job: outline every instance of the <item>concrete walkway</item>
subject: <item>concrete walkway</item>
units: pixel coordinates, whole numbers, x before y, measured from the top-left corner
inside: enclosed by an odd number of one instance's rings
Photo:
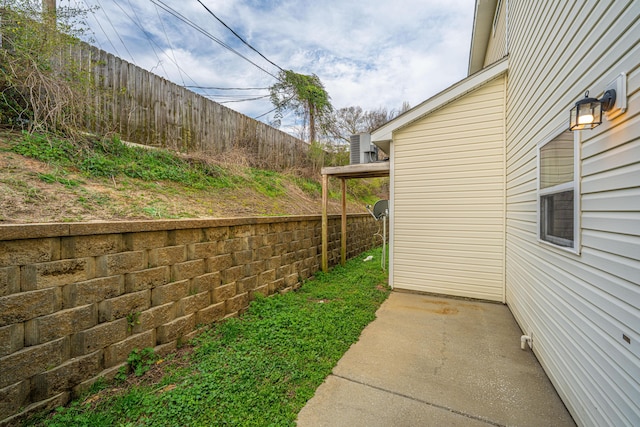
[[[520,350],[521,332],[508,308],[504,305],[393,292],[377,313],[378,318],[364,330],[358,342],[351,347],[298,416],[298,426],[512,426],[575,426],[574,422],[530,349]]]

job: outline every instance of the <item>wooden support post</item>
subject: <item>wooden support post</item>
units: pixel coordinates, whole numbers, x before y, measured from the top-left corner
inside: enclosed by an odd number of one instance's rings
[[[328,175],[322,175],[322,232],[321,230],[322,238],[322,246],[321,250],[322,254],[322,271],[327,273],[328,269],[328,202]]]
[[[341,182],[342,201],[341,214],[341,265],[345,265],[346,261],[347,243],[347,231],[346,192],[346,179],[342,177]]]

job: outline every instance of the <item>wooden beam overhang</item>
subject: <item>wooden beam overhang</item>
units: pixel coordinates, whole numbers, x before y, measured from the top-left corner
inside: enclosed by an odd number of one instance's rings
[[[381,162],[332,167],[325,167],[321,169],[321,174],[339,178],[353,179],[354,178],[366,178],[385,177],[389,176],[390,164],[389,160]]]
[[[328,271],[328,189],[329,176],[341,179],[341,190],[342,194],[341,201],[341,263],[343,266],[346,262],[347,234],[346,193],[346,179],[352,179],[365,178],[388,177],[390,169],[390,161],[333,167],[325,167],[321,169],[322,179],[322,272]]]

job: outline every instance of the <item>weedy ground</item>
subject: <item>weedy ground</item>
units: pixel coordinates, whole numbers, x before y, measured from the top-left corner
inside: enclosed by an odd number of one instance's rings
[[[129,358],[131,374],[118,376],[113,382],[97,382],[91,393],[50,414],[29,420],[26,425],[67,427],[71,425],[94,426],[223,426],[227,425],[258,426],[293,426],[298,413],[349,347],[357,341],[364,327],[375,318],[375,312],[388,295],[387,278],[376,259],[380,259],[381,249],[376,249],[351,260],[343,267],[339,266],[325,274],[319,273],[295,291],[268,297],[258,297],[241,317],[205,327],[203,333],[175,354],[160,360],[149,350],[134,351]],[[369,255],[373,255],[374,261],[362,262]]]
[[[114,137],[107,139],[89,139],[78,142],[46,135],[11,132],[0,133],[0,224],[113,220],[188,218],[210,218],[250,216],[317,214],[321,213],[321,193],[320,174],[316,171],[302,168],[279,172],[251,167],[242,152],[231,153],[215,159],[180,155],[169,151],[131,146]],[[375,179],[366,181],[355,180],[349,181],[348,212],[366,212],[364,206],[387,196],[388,180]],[[339,183],[335,182],[330,189],[330,213],[339,213]]]

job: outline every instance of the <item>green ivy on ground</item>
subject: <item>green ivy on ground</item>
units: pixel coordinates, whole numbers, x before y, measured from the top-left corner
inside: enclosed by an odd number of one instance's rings
[[[151,149],[132,146],[126,144],[116,137],[109,140],[88,140],[81,144],[75,144],[70,141],[44,134],[33,134],[23,133],[22,138],[12,141],[12,151],[30,157],[67,169],[76,168],[89,177],[114,177],[123,176],[149,181],[163,180],[177,182],[199,189],[208,188],[230,188],[239,182],[220,166],[186,160],[167,150]]]
[[[142,382],[123,391],[109,394],[96,405],[91,397],[77,401],[65,408],[59,408],[53,416],[35,421],[35,425],[60,426],[76,425],[157,426],[294,425],[297,414],[347,350],[358,339],[363,328],[375,318],[375,312],[388,295],[386,274],[375,260],[381,256],[381,249],[376,249],[351,260],[343,267],[336,267],[326,274],[318,273],[314,279],[306,282],[296,291],[270,297],[258,297],[243,316],[213,326],[197,337],[187,366],[181,365],[174,368],[167,362],[164,377],[151,383]],[[374,255],[374,261],[363,262],[367,255]]]

